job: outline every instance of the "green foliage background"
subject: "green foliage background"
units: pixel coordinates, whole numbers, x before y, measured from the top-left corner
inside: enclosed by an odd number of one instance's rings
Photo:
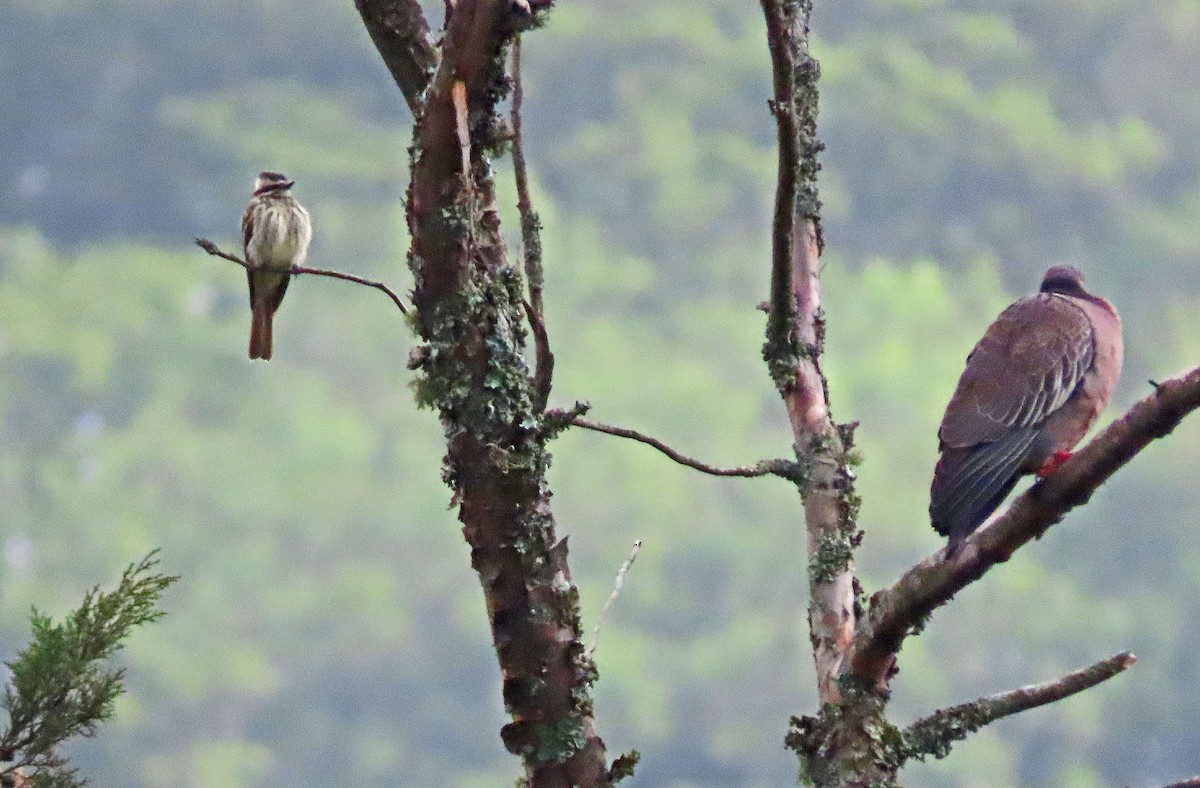
[[[410,118],[348,1],[9,0],[0,7],[0,145],[0,656],[9,659],[25,641],[30,604],[56,612],[154,546],[181,581],[166,597],[167,619],[135,636],[126,653],[131,690],[98,740],[74,748],[77,764],[101,786],[497,786],[516,776],[497,734],[504,717],[480,592],[438,472],[443,443],[433,414],[415,411],[404,364],[412,336],[380,293],[322,279],[295,282],[279,318],[276,361],[254,366],[244,359],[248,317],[242,272],[188,245],[196,234],[236,249],[237,221],[255,171],[285,170],[317,221],[312,261],[407,286],[402,203]],[[862,420],[863,578],[874,589],[941,544],[924,516],[938,420],[971,344],[994,314],[1056,260],[1076,261],[1125,314],[1129,360],[1114,411],[1147,392],[1145,381],[1197,362],[1200,255],[1200,10],[1194,2],[848,0],[816,4],[817,53],[822,61],[830,380],[837,418]],[[697,456],[730,465],[788,453],[788,429],[760,358],[774,156],[766,53],[758,4],[731,0],[567,0],[526,44],[528,148],[546,235],[548,318],[559,366],[554,403],[590,400],[596,417],[646,430]],[[780,480],[713,480],[673,465],[642,446],[571,432],[556,444],[552,483],[590,627],[634,538],[645,545],[600,641],[599,725],[612,750],[641,749],[637,786],[790,785],[796,761],[781,748],[787,716],[814,708],[804,617],[804,547],[797,496]],[[909,768],[913,786],[1158,785],[1200,771],[1200,491],[1200,425],[1191,423],[1148,451],[1062,526],[964,593],[904,650],[893,709],[898,722],[960,700],[1053,676],[1127,647],[1142,657],[1136,669],[1087,695],[989,727],[942,762]]]

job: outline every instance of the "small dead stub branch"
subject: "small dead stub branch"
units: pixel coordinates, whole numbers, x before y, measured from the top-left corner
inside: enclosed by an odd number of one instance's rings
[[[408,311],[398,295],[383,283],[366,279],[334,270],[318,269],[300,266],[292,266],[285,270],[291,275],[314,275],[335,278],[370,287],[377,289],[389,296],[395,305],[403,314],[407,315]],[[248,269],[248,264],[237,256],[219,249],[214,243],[206,239],[196,238],[193,242],[209,254],[228,260]]]
[[[750,478],[771,475],[778,476],[801,484],[804,478],[803,469],[799,463],[782,459],[764,460],[752,465],[724,468],[711,465],[682,454],[660,440],[639,431],[598,422],[573,414],[568,411],[557,410],[547,413],[552,420],[564,420],[566,424],[636,441],[652,447],[679,464],[712,476]]]
[[[529,296],[524,306],[535,341],[535,409],[540,412],[545,410],[551,392],[555,357],[550,349],[548,333],[545,326],[543,297],[544,279],[540,231],[542,227],[540,217],[533,207],[529,191],[527,167],[524,151],[522,113],[524,96],[521,66],[521,38],[518,34],[514,39],[512,55],[512,103],[511,107],[512,153],[521,226],[524,266]]]
[[[891,586],[876,593],[871,599],[869,616],[855,643],[852,673],[863,682],[885,683],[904,639],[938,607],[998,563],[1006,562],[1019,547],[1038,537],[1073,509],[1086,503],[1095,490],[1151,442],[1170,433],[1181,420],[1200,406],[1200,366],[1183,375],[1160,383],[1154,391],[1100,433],[1053,474],[1030,487],[1000,518],[971,535],[949,561],[941,550],[914,567]]]
[[[414,116],[420,115],[422,97],[431,77],[437,61],[437,55],[431,40],[429,27],[418,0],[354,0],[366,28],[381,57],[403,95]]]
[[[1052,681],[981,698],[971,702],[940,710],[915,722],[902,732],[904,757],[921,760],[928,756],[940,759],[949,754],[953,742],[964,740],[968,735],[998,719],[1058,701],[1088,689],[1116,676],[1138,661],[1132,653],[1123,652]]]

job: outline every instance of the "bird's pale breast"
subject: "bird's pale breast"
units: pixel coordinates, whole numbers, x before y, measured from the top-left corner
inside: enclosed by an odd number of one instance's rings
[[[257,267],[276,267],[285,268],[292,265],[301,265],[305,259],[311,238],[310,225],[302,207],[290,200],[264,200],[255,212],[253,220],[253,231],[247,249],[248,262]]]

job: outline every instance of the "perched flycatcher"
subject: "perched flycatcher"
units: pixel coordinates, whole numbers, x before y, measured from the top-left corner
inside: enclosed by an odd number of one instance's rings
[[[282,301],[290,280],[289,268],[303,264],[312,238],[312,229],[310,215],[289,193],[295,182],[276,172],[261,172],[256,178],[252,197],[242,219],[242,235],[247,269],[252,320],[248,358],[269,360],[272,355],[272,317]]]

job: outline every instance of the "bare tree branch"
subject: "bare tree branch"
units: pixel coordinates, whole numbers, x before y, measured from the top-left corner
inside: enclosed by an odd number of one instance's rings
[[[536,394],[535,408],[540,412],[545,410],[552,387],[554,359],[544,321],[542,245],[540,235],[541,219],[534,209],[530,198],[522,128],[523,87],[521,65],[521,36],[514,38],[512,58],[512,104],[511,108],[512,140],[512,152],[521,226],[524,266],[529,292],[529,300],[525,307],[535,342],[535,371],[534,386]]]
[[[1128,652],[1123,652],[1055,680],[981,698],[971,702],[940,710],[913,723],[903,733],[904,757],[921,760],[930,755],[939,759],[949,754],[953,742],[963,740],[970,734],[998,719],[1061,700],[1095,686],[1121,673],[1137,661],[1137,657]]]
[[[354,0],[367,30],[384,62],[404,96],[409,107],[415,116],[420,113],[423,93],[428,84],[436,63],[437,55],[430,39],[430,29],[417,0]]]
[[[681,453],[658,439],[635,430],[596,422],[578,415],[571,416],[567,411],[556,410],[549,413],[552,419],[566,418],[568,424],[586,429],[632,440],[651,446],[675,462],[713,476],[750,478],[770,475],[774,475],[796,482],[802,482],[804,478],[803,469],[799,463],[782,459],[764,460],[752,465],[724,468],[709,465]]]
[[[855,521],[858,503],[847,458],[852,428],[839,429],[830,416],[826,382],[820,366],[824,330],[820,302],[819,257],[822,246],[816,180],[820,143],[816,135],[819,67],[807,49],[810,0],[762,0],[773,72],[774,97],[770,105],[777,123],[778,167],[772,238],[772,272],[764,358],[786,405],[799,462],[810,470],[802,490],[807,530],[810,597],[809,620],[821,705],[839,702],[841,695],[838,678],[855,629],[855,583],[852,551],[858,539]]]
[[[1160,383],[1154,391],[1100,433],[1057,470],[1022,494],[1004,514],[966,539],[952,558],[947,561],[944,549],[922,561],[891,586],[873,595],[865,627],[856,639],[852,673],[862,681],[883,682],[905,638],[938,607],[998,563],[1006,562],[1019,547],[1040,536],[1051,526],[1061,520],[1067,512],[1087,502],[1095,490],[1151,442],[1168,434],[1185,416],[1200,407],[1200,366],[1181,376]]]
[[[336,271],[298,266],[292,266],[287,269],[288,274],[297,275],[314,275],[335,278],[378,289],[390,297],[396,306],[403,314],[407,315],[408,311],[398,295],[383,283]],[[243,260],[235,255],[222,251],[212,242],[206,239],[195,238],[194,242],[209,254],[228,260],[248,269],[248,264]]]

